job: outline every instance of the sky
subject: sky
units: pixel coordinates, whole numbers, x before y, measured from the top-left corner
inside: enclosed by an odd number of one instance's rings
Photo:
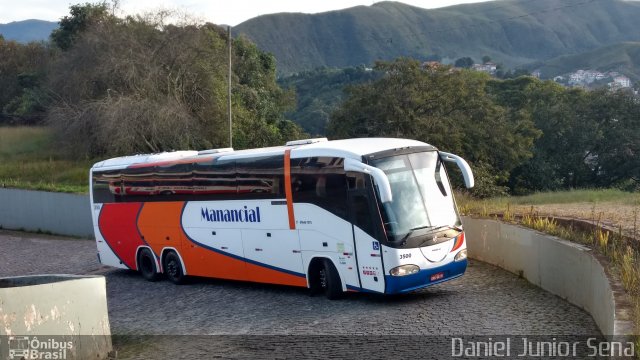
[[[148,12],[161,8],[181,10],[194,15],[199,19],[217,24],[222,24],[234,26],[246,20],[260,15],[283,12],[291,12],[314,13],[342,9],[359,5],[371,5],[378,1],[344,0],[229,0],[222,1],[218,0],[120,0],[120,8],[125,15]],[[96,1],[87,0],[0,0],[0,23],[4,23],[29,19],[38,19],[52,21],[57,21],[68,13],[69,6],[75,4]],[[435,8],[465,3],[479,2],[487,0],[402,0],[401,2],[411,5],[424,8]]]

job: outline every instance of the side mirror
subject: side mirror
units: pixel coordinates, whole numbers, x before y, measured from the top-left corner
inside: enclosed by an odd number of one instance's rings
[[[460,169],[462,173],[464,180],[466,188],[472,188],[474,185],[474,179],[472,171],[470,167],[466,161],[462,158],[456,155],[449,153],[443,152],[439,152],[440,156],[443,161],[452,162],[456,163]]]
[[[380,201],[383,203],[392,202],[392,196],[391,187],[388,179],[385,173],[380,169],[363,163],[357,160],[349,158],[345,158],[344,163],[344,171],[352,171],[370,174],[373,178],[378,187],[380,197]]]

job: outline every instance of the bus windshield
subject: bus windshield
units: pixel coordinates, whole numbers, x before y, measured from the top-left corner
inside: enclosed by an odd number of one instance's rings
[[[391,156],[374,160],[370,164],[383,170],[389,179],[392,193],[393,201],[383,204],[381,208],[389,241],[395,241],[406,238],[414,231],[420,229],[431,229],[443,227],[457,227],[461,224],[457,214],[448,178],[443,164],[436,150],[402,155]]]

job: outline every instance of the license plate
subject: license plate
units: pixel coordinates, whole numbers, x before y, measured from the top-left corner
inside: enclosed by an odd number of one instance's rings
[[[431,274],[430,281],[436,281],[444,278],[444,272],[440,272],[432,275]]]

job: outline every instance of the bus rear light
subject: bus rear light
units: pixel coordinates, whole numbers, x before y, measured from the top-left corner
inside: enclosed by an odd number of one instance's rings
[[[389,271],[390,275],[395,276],[402,276],[411,275],[416,273],[419,272],[420,268],[416,265],[408,264],[410,265],[402,265],[394,268]]]
[[[465,236],[464,237],[464,232],[461,232],[459,236],[457,236],[453,247],[451,251],[452,252],[456,251],[457,250],[463,245]]]

